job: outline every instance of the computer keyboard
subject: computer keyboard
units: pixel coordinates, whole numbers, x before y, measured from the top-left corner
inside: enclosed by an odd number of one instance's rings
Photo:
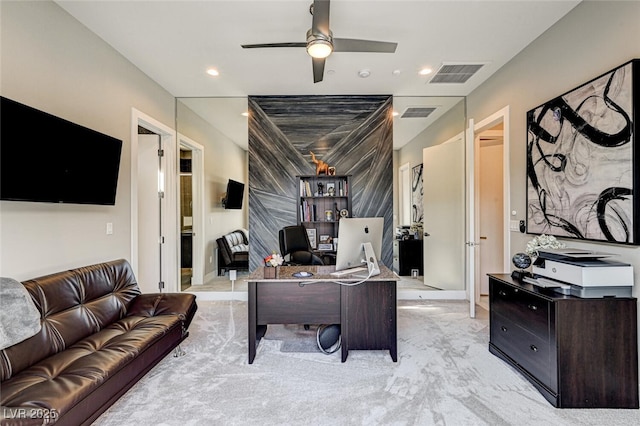
[[[338,271],[337,271],[330,273],[330,275],[335,276],[342,276],[352,274],[357,272],[366,271],[367,271],[367,267],[355,267],[353,268],[346,269]]]

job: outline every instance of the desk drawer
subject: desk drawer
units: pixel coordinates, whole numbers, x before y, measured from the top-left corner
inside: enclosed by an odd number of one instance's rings
[[[500,314],[533,333],[543,339],[547,340],[549,336],[549,322],[550,302],[544,299],[531,294],[514,287],[493,280],[489,280],[492,284],[491,297],[491,311]]]
[[[257,304],[257,324],[340,324],[340,285],[332,283],[315,283],[300,287],[297,282],[263,282],[257,284],[256,292]]]
[[[557,391],[557,384],[555,378],[551,378],[552,365],[550,345],[548,339],[542,339],[528,331],[502,315],[492,312],[491,315],[490,342],[501,350],[541,382],[555,392]]]

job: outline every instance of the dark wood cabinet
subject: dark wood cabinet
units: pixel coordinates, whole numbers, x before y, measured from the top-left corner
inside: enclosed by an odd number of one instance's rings
[[[563,295],[528,284],[520,283],[505,274],[489,275],[490,297],[490,352],[507,362],[523,374],[542,394],[550,403],[559,408],[639,408],[638,378],[637,300],[633,298],[581,298]]]
[[[419,240],[415,239],[411,240],[398,240],[394,240],[393,251],[394,256],[393,261],[393,269],[401,276],[412,276],[412,270],[417,270],[419,276],[423,276],[423,240]]]

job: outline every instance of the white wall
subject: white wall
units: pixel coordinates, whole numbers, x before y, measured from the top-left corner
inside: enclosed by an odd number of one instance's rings
[[[517,219],[525,219],[526,191],[526,112],[546,101],[570,90],[634,58],[640,58],[640,1],[583,1],[466,98],[466,116],[479,122],[508,105],[510,109],[510,201],[510,210],[517,210]],[[410,162],[412,166],[421,162],[423,148],[442,141],[441,135],[458,131],[454,123],[441,123],[437,127],[428,129],[417,137],[398,152],[398,165]],[[618,253],[621,260],[634,264],[636,286],[633,295],[640,295],[640,248],[609,244],[580,243],[573,240],[567,240],[569,246]],[[517,232],[510,232],[512,253],[523,251],[531,236]]]
[[[552,98],[568,91],[634,58],[640,58],[640,2],[634,1],[606,2],[584,1],[526,48],[485,83],[467,97],[467,116],[478,122],[506,106],[510,105],[510,209],[518,212],[517,219],[526,219],[526,112]],[[619,259],[633,264],[635,272],[634,296],[640,295],[640,248],[609,244],[580,243],[575,240],[564,240],[571,247],[587,248],[620,254]],[[532,236],[511,231],[511,248],[513,253],[523,250]]]
[[[174,125],[174,98],[109,46],[51,1],[17,2],[1,1],[0,6],[1,56],[0,93],[4,96],[123,140],[123,148],[115,206],[87,206],[1,201],[0,206],[0,275],[22,280],[74,267],[130,256],[130,135],[132,106],[173,129]],[[113,222],[114,235],[106,235],[106,222]],[[52,143],[56,143],[56,135],[52,135]],[[25,146],[25,162],[29,147]]]
[[[182,134],[204,146],[205,158],[205,195],[204,199],[205,221],[205,275],[217,273],[216,239],[227,233],[240,228],[247,228],[248,218],[248,153],[242,149],[218,130],[209,124],[178,100],[177,104],[178,130]],[[220,203],[220,196],[225,192],[228,178],[245,183],[245,193],[242,210],[225,210]]]

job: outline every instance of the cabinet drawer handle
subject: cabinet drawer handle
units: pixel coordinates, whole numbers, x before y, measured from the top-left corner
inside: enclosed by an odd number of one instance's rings
[[[507,295],[505,291],[501,290],[498,292],[499,295],[504,297],[505,296]]]
[[[538,349],[535,345],[531,345],[530,348],[533,352],[537,352],[538,350]]]
[[[534,311],[535,311],[539,308],[536,305],[530,304],[529,303],[528,308]]]
[[[508,331],[507,327],[503,326],[501,326],[501,331],[506,332]]]

